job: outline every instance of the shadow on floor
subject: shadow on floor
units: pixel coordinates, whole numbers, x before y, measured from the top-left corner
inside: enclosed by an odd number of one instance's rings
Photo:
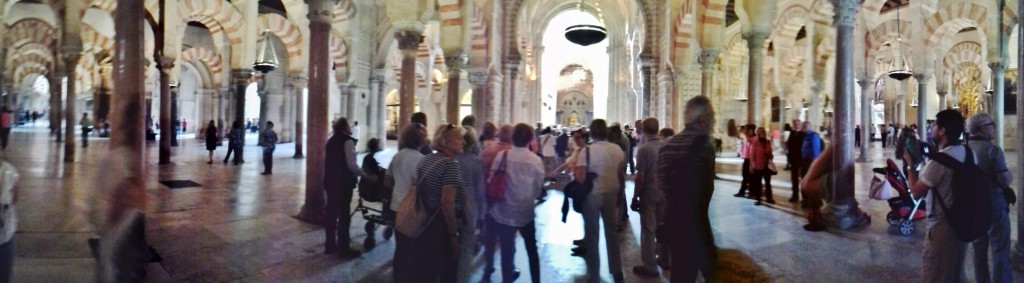
[[[717,278],[716,282],[770,282],[770,278],[764,269],[757,264],[751,257],[738,250],[732,249],[718,249]]]

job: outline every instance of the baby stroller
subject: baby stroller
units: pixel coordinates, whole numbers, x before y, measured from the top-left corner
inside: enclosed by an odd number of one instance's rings
[[[375,247],[376,243],[375,238],[375,234],[378,227],[384,226],[383,237],[385,241],[389,240],[394,234],[394,213],[389,211],[391,200],[391,192],[382,184],[385,177],[385,171],[372,157],[372,155],[368,155],[364,160],[362,170],[371,177],[361,178],[358,184],[359,198],[357,205],[350,216],[351,217],[357,213],[361,213],[363,218],[368,222],[364,225],[367,236],[364,242],[364,249],[368,251]],[[366,205],[364,202],[369,203],[381,203],[380,208],[374,208]]]
[[[922,219],[926,216],[925,209],[925,203],[923,199],[912,199],[907,181],[900,168],[892,159],[888,159],[886,168],[873,168],[875,174],[884,175],[884,181],[889,183],[892,187],[897,192],[897,196],[886,199],[891,209],[886,216],[886,220],[893,228],[897,228],[902,235],[907,236],[912,235],[915,230],[914,220]],[[876,175],[873,183],[882,180]]]

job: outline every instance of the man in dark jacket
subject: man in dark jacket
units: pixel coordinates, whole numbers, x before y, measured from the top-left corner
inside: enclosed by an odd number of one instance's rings
[[[792,195],[789,201],[791,202],[795,202],[799,201],[799,182],[805,172],[803,171],[801,151],[804,138],[804,133],[799,119],[793,119],[793,128],[786,142],[788,152],[787,157],[787,161],[790,165],[790,169],[792,186]]]
[[[349,225],[351,221],[349,212],[354,190],[357,183],[357,178],[365,175],[355,162],[355,140],[351,136],[351,129],[346,118],[340,118],[332,124],[334,133],[327,143],[325,152],[324,175],[323,187],[327,195],[325,231],[326,235],[325,254],[337,253],[344,258],[354,258],[361,254],[350,247]]]

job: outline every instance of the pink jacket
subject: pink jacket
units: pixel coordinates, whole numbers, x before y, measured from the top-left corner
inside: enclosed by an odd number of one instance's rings
[[[756,140],[750,143],[750,148],[751,168],[755,170],[764,170],[767,168],[767,164],[773,159],[772,145],[770,140],[765,139],[764,142]]]

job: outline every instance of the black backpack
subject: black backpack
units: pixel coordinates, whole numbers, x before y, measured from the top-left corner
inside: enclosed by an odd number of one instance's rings
[[[969,146],[964,146],[966,153],[965,162],[960,162],[947,154],[939,152],[935,152],[929,155],[930,159],[953,171],[951,189],[955,201],[951,207],[946,206],[940,195],[935,198],[943,210],[947,219],[958,238],[964,242],[970,242],[988,233],[991,226],[991,203],[988,190],[993,184],[986,178],[978,178],[985,175],[975,163],[974,156]]]

